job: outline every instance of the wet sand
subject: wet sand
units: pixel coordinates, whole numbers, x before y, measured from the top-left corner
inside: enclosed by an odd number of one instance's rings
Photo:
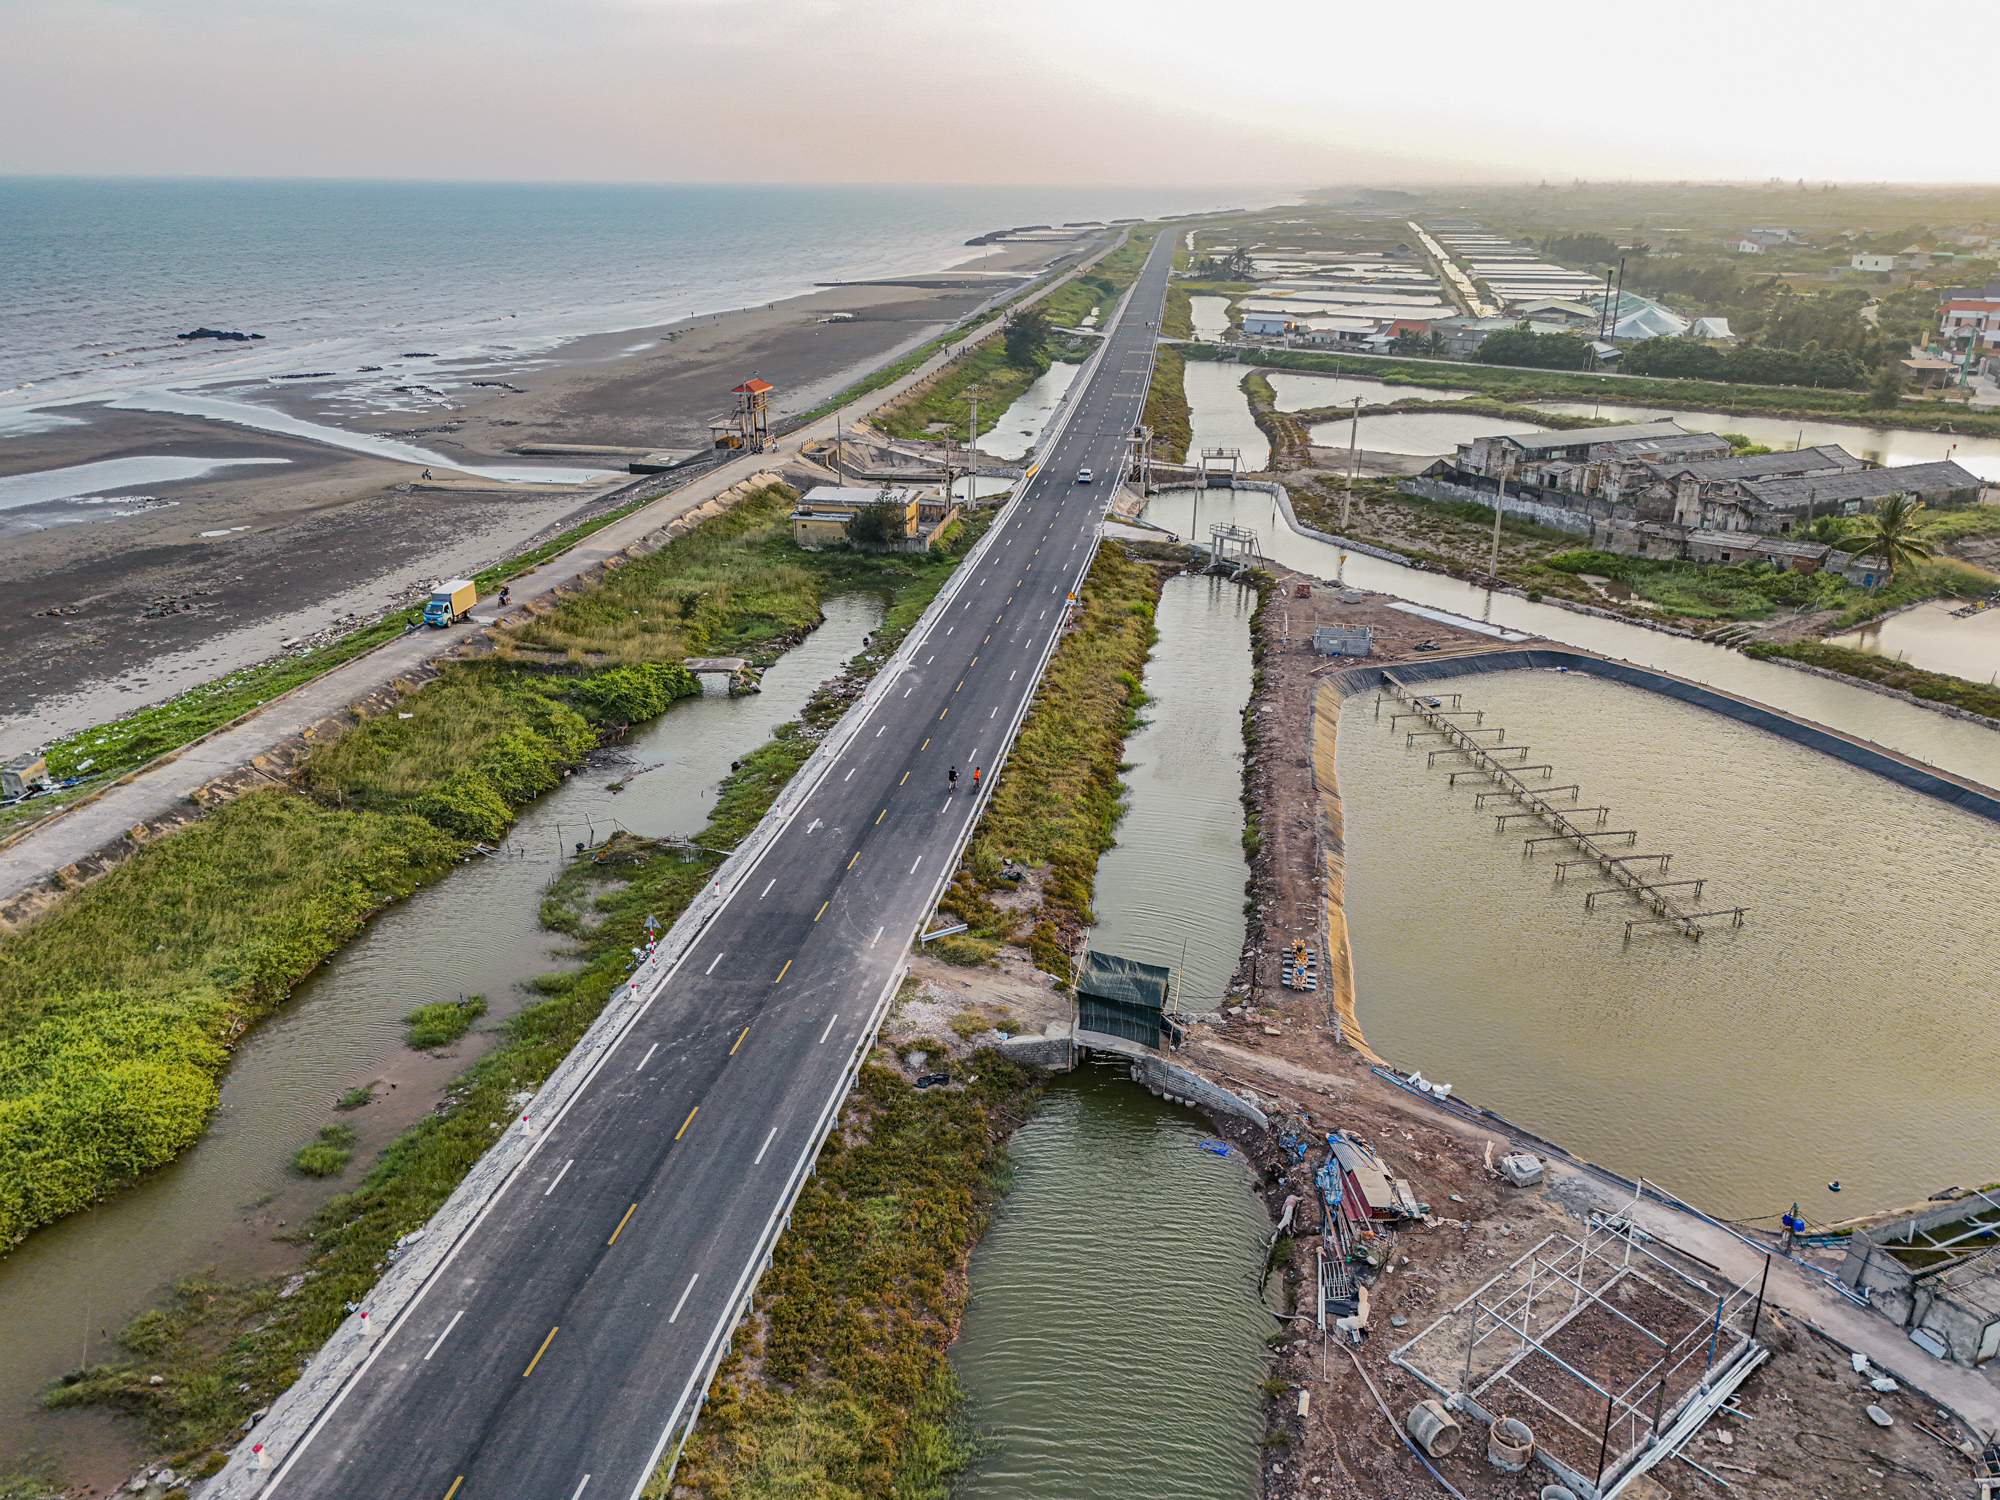
[[[21,530],[19,511],[0,558],[10,652],[0,659],[0,756],[10,755],[272,655],[280,641],[324,630],[350,614],[366,619],[446,575],[486,566],[627,476],[618,471],[593,486],[552,489],[469,479],[432,466],[450,488],[414,489],[424,467],[234,423],[93,404],[60,408],[81,424],[0,438],[0,477],[142,455],[287,460],[115,492],[175,502],[92,520]],[[706,448],[708,421],[731,408],[730,388],[753,373],[775,384],[774,417],[810,409],[886,359],[929,338],[1010,285],[1091,243],[1016,245],[933,278],[939,287],[856,284],[826,288],[767,307],[588,337],[515,364],[411,361],[410,384],[436,387],[427,409],[371,410],[343,397],[339,379],[208,387],[202,393],[417,446],[464,465],[623,469],[624,457],[521,457],[520,444],[561,443],[653,448]]]

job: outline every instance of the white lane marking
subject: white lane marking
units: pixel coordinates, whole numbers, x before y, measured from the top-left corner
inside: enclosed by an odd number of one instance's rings
[[[951,805],[951,799],[948,797],[946,801],[941,808],[941,812],[947,812]]]
[[[768,895],[769,891],[775,884],[775,876],[771,880],[760,894],[759,901]]]
[[[766,1140],[753,1160],[753,1164],[760,1164],[778,1132],[778,1127],[773,1126]]]
[[[839,1016],[837,1014],[831,1017],[820,1039],[820,1044],[824,1044]]]
[[[855,768],[850,768],[850,769],[843,781],[850,779],[854,773]]]
[[[919,856],[918,860],[913,862],[911,873],[915,873],[921,861],[921,857]]]
[[[1048,611],[1045,609],[1038,618],[1038,622],[1041,619],[1045,619]]]
[[[587,1472],[583,1477],[576,1490],[572,1495],[571,1500],[578,1500],[591,1477]]]
[[[869,946],[872,948],[880,939],[886,929],[882,926],[871,941]]]
[[[989,721],[997,715],[997,705],[989,714]]]
[[[699,1277],[697,1272],[690,1280],[676,1304],[668,1320],[670,1324],[677,1320],[679,1314]]]
[[[550,1195],[555,1187],[562,1179],[572,1165],[575,1159],[568,1159],[544,1191],[544,1196]]]
[[[1010,672],[1009,682],[1011,683],[1015,677],[1018,669],[1015,671]]]
[[[933,663],[935,659],[934,653],[931,657],[927,657],[926,665]]]
[[[649,1049],[635,1069],[635,1073],[643,1072],[647,1064],[658,1048],[659,1043],[655,1042]]]
[[[424,1357],[426,1363],[436,1353],[457,1323],[464,1316],[464,1310],[460,1309],[449,1322]]]
[[[955,630],[955,626],[947,629],[947,636],[951,634]]]
[[[906,688],[905,698],[909,697],[913,691],[913,684],[911,688]],[[878,737],[881,732],[878,728]]]
[[[719,952],[708,967],[704,972],[705,975],[712,974],[714,968],[718,965],[723,954]]]

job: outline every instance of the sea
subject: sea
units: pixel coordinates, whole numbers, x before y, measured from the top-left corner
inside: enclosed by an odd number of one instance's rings
[[[337,378],[347,396],[379,411],[429,405],[422,373],[530,360],[572,339],[773,302],[821,283],[938,271],[987,253],[965,240],[1004,227],[1180,213],[1269,202],[1230,188],[626,185],[553,185],[319,180],[27,178],[0,178],[0,433],[49,427],[62,404],[182,393],[304,375]],[[202,327],[262,336],[254,340],[181,342],[176,336]]]

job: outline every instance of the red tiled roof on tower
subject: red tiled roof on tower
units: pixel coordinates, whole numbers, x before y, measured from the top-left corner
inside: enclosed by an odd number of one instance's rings
[[[759,378],[753,376],[750,380],[732,389],[732,393],[747,394],[759,394],[775,389],[774,385]]]

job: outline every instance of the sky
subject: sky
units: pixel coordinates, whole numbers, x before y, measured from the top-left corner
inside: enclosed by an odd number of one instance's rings
[[[1897,99],[1937,70],[1936,37],[1983,32],[1985,13],[1960,0],[1929,7],[1924,26],[1808,24],[1773,0],[1686,0],[1669,11],[1558,0],[1511,8],[1440,0],[1425,8],[1271,0],[1251,6],[1169,0],[271,0],[0,0],[0,173],[299,176],[605,181],[1332,184],[1585,178],[1980,182],[1997,175],[1984,128],[1913,130]]]

